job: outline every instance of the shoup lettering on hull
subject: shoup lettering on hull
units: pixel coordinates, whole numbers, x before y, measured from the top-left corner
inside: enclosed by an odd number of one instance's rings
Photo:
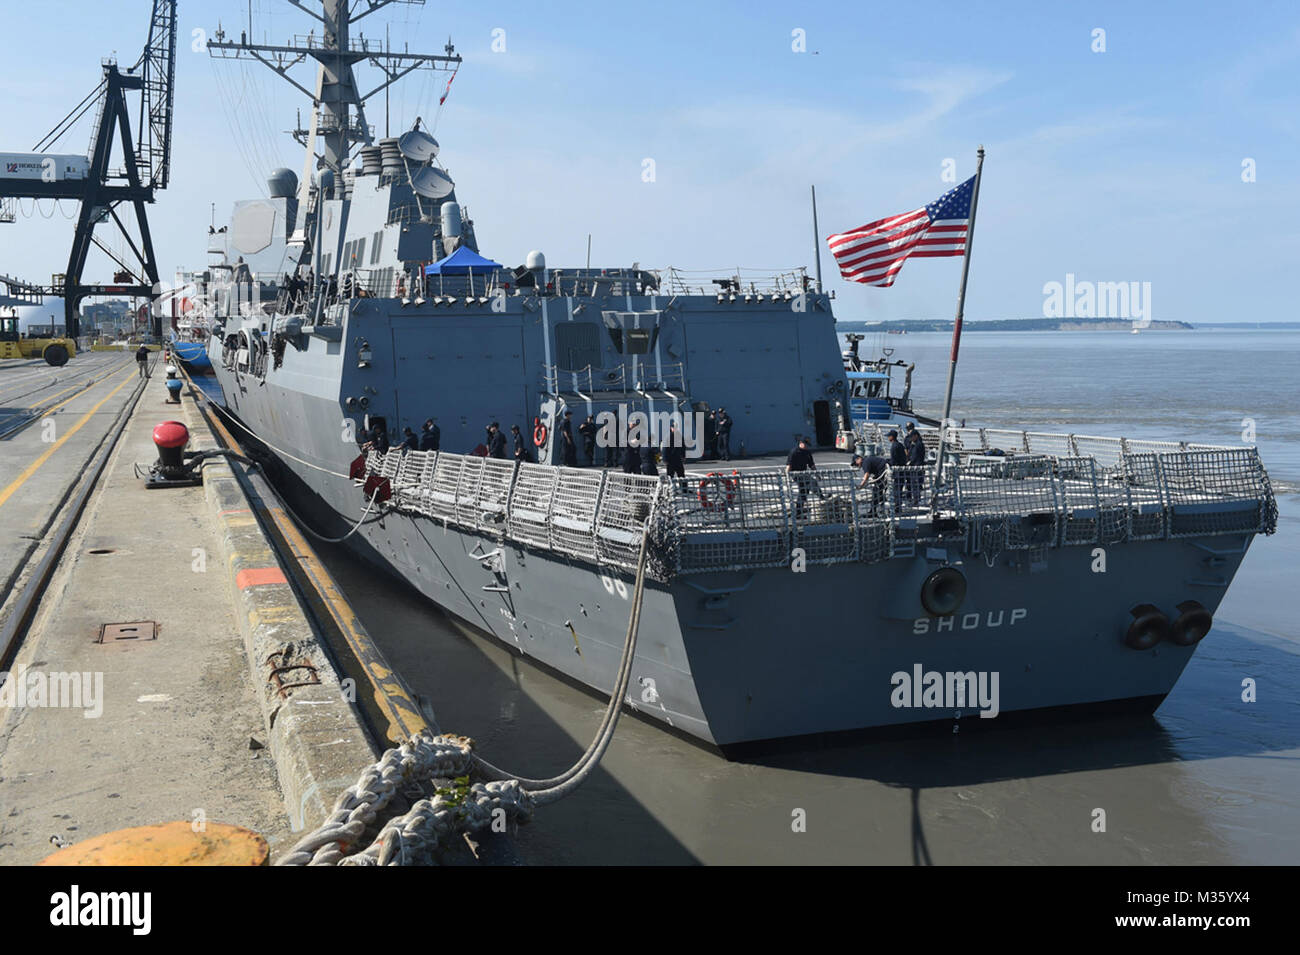
[[[1008,610],[988,611],[984,613],[972,612],[935,618],[926,617],[916,618],[913,622],[912,633],[916,635],[984,629],[994,629],[1004,625],[1013,626],[1027,617],[1027,608],[1015,608]]]

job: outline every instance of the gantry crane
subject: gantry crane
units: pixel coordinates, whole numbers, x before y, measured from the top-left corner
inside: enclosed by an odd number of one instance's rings
[[[155,297],[160,279],[144,205],[155,201],[155,193],[167,186],[170,171],[177,19],[177,0],[153,0],[148,41],[138,61],[123,72],[111,58],[102,61],[103,77],[98,86],[44,137],[30,154],[0,154],[0,204],[17,198],[77,200],[81,205],[66,272],[45,289],[47,294],[64,298],[66,334],[75,341],[79,331],[78,306],[88,296]],[[98,109],[88,157],[57,155],[52,152],[64,135],[91,109]],[[112,284],[83,284],[82,275],[91,244],[100,248],[120,266]],[[137,261],[129,265],[94,236],[96,224],[112,219]],[[133,205],[138,233],[138,243],[119,216],[116,208],[125,202]],[[135,93],[139,94],[138,127],[133,137],[130,110]],[[120,165],[111,165],[115,136],[121,144]],[[161,336],[161,314],[153,315],[153,334]]]

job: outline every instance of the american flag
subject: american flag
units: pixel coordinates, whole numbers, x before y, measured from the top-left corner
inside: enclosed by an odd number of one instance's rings
[[[884,287],[891,286],[905,261],[911,256],[922,257],[959,256],[965,253],[975,178],[972,177],[922,208],[900,215],[874,221],[848,232],[828,236],[828,244],[844,278],[856,282]]]

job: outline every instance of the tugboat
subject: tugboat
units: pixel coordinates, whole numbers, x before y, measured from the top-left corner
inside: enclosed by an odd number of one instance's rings
[[[775,738],[1074,708],[1158,707],[1194,653],[1255,534],[1273,532],[1277,513],[1267,474],[1253,448],[949,428],[944,460],[926,468],[894,468],[875,490],[863,490],[862,473],[840,465],[792,475],[783,456],[801,435],[815,448],[832,448],[845,423],[860,433],[915,416],[907,387],[895,398],[887,382],[898,361],[876,367],[840,353],[830,295],[801,269],[755,281],[686,282],[677,272],[639,266],[551,268],[539,252],[517,267],[497,266],[458,196],[444,150],[417,121],[402,137],[373,140],[352,65],[380,61],[390,82],[412,63],[454,71],[461,58],[396,52],[351,35],[352,4],[320,0],[324,33],[298,51],[319,63],[302,179],[277,172],[270,197],[238,204],[227,234],[245,259],[214,287],[217,308],[207,349],[230,416],[283,465],[282,491],[299,517],[486,635],[600,693],[614,686],[641,572],[640,630],[626,703],[647,717],[730,753]],[[590,414],[602,420],[599,459],[632,454],[630,436],[661,446],[670,421],[688,439],[704,408],[726,407],[752,459],[730,478],[696,469],[691,442],[685,478],[622,472],[573,454],[565,434]],[[493,421],[527,436],[528,462],[470,454]],[[402,432],[432,418],[441,431],[439,450],[399,448]],[[208,47],[217,56],[253,56],[260,46],[219,36]],[[1104,549],[1107,573],[1095,573],[1098,547]]]
[[[887,430],[893,428],[900,430],[908,424],[939,427],[939,420],[915,413],[910,398],[912,379],[916,364],[891,359],[895,349],[887,347],[881,349],[881,355],[877,360],[865,359],[860,356],[860,346],[866,336],[860,333],[847,333],[844,337],[848,347],[843,353],[846,380],[848,384],[848,432],[859,432],[871,425]],[[902,395],[891,395],[894,371],[902,371],[904,375]],[[842,440],[836,444],[843,448],[853,447],[848,441]]]

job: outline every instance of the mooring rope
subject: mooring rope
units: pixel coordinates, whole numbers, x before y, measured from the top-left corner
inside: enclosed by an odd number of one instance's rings
[[[362,514],[350,530],[340,537],[330,537],[322,535],[311,528],[292,508],[267,475],[267,484],[282,506],[300,528],[316,540],[325,543],[340,543],[351,537],[364,523],[376,501],[379,489],[373,491]]]
[[[587,749],[573,766],[560,775],[545,779],[528,779],[504,771],[475,755],[475,764],[485,775],[494,780],[514,779],[527,788],[540,805],[561,798],[584,781],[599,762],[612,738],[621,711],[621,707],[629,682],[637,640],[646,574],[650,521],[648,517],[643,531],[627,632],[619,668],[609,701],[596,735]]]
[[[516,822],[530,819],[537,806],[549,804],[576,790],[595,770],[612,738],[629,681],[643,602],[648,550],[649,519],[643,532],[626,639],[619,669],[606,712],[590,746],[569,770],[548,780],[515,779],[473,754],[473,741],[462,736],[418,734],[385,753],[339,796],[329,816],[316,830],[300,839],[276,865],[411,865],[433,860],[437,852],[450,846],[454,835],[482,830],[503,819]],[[374,828],[401,785],[416,786],[433,794],[415,802],[409,811],[384,823],[369,844],[362,848],[363,837]],[[474,771],[499,777],[486,782],[468,782]],[[436,780],[453,780],[450,786],[438,786]]]

